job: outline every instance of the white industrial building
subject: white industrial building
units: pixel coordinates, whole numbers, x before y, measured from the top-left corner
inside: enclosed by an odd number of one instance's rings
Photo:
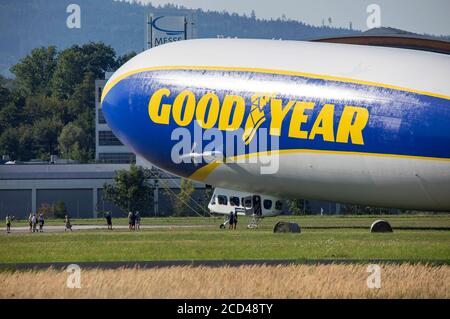
[[[74,218],[96,218],[101,212],[110,211],[116,217],[123,216],[124,212],[116,206],[104,200],[102,190],[105,183],[112,183],[117,170],[130,168],[130,164],[46,164],[28,164],[0,165],[0,218],[4,218],[7,213],[19,219],[26,219],[30,213],[34,213],[44,204],[52,205],[60,201],[64,202],[68,213]],[[153,203],[142,215],[157,216],[167,215],[172,213],[171,199],[166,192],[179,193],[179,178],[165,174],[161,178],[148,181],[154,187],[153,194]],[[205,204],[208,199],[204,197],[204,184],[195,184],[196,191],[193,195],[196,201]],[[186,212],[191,210],[186,206]]]
[[[110,74],[107,72],[104,80],[95,80],[95,95],[96,103],[95,101],[96,114],[95,119],[96,123],[95,128],[96,126],[96,151],[95,156],[96,162],[103,163],[112,163],[117,164],[122,163],[136,163],[136,157],[134,153],[117,138],[107,124],[102,112],[101,101],[101,95],[104,87]]]

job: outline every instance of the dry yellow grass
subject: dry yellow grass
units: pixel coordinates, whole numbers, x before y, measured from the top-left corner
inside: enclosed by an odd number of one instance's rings
[[[368,289],[366,282],[368,276],[367,265],[328,265],[256,266],[245,266],[234,268],[180,267],[149,269],[81,270],[81,289],[70,289],[66,287],[66,281],[69,274],[63,271],[50,269],[45,271],[7,272],[0,273],[0,298],[7,298],[450,298],[450,266],[404,265],[381,265],[381,289]]]

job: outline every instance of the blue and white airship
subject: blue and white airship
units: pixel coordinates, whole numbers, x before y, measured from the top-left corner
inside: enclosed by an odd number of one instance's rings
[[[156,166],[173,174],[222,188],[284,198],[304,198],[387,207],[440,211],[450,210],[450,56],[442,54],[403,49],[292,41],[228,39],[202,39],[177,42],[150,49],[136,56],[117,70],[107,83],[102,93],[102,107],[106,120],[116,136],[136,153]]]

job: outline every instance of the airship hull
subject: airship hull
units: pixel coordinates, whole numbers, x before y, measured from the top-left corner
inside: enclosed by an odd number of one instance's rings
[[[142,53],[121,67],[108,82],[103,93],[102,103],[106,120],[117,136],[137,153],[159,167],[175,174],[225,188],[279,196],[329,200],[378,206],[431,210],[450,210],[450,87],[448,79],[450,67],[450,57],[439,54],[398,49],[286,41],[242,40],[195,40],[165,45]],[[198,154],[217,154],[198,161]]]

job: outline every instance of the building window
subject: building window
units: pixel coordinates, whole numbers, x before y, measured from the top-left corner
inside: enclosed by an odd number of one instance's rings
[[[136,162],[136,158],[135,154],[131,153],[99,153],[99,162],[106,163],[110,163],[119,164],[123,163],[124,164],[131,163],[135,163]]]
[[[98,111],[98,123],[101,124],[106,124],[106,120],[105,119],[101,108],[99,108]]]
[[[112,131],[99,131],[99,145],[104,146],[110,146],[119,145],[123,145],[118,138],[114,135]]]

